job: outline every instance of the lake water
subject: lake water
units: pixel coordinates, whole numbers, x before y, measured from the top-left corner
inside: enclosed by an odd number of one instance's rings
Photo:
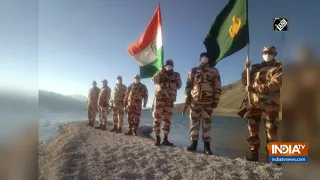
[[[247,128],[246,119],[233,117],[221,117],[217,116],[213,118],[212,127],[212,136],[211,146],[214,153],[218,155],[233,158],[244,157],[248,151],[248,145],[246,140],[247,136]],[[82,109],[77,110],[73,108],[69,110],[65,109],[61,110],[52,110],[40,107],[39,134],[39,144],[42,144],[43,141],[47,141],[56,135],[61,125],[70,122],[85,120],[86,119],[86,110]],[[183,116],[177,113],[172,117],[171,131],[168,139],[177,146],[185,147],[190,144],[189,133],[189,119],[188,115]],[[261,138],[261,147],[260,154],[262,155],[260,159],[262,161],[266,161],[264,148],[265,144],[265,133],[264,128],[261,124],[260,140]],[[143,111],[142,113],[141,124],[152,126],[152,115],[150,111]],[[198,147],[198,151],[203,151],[203,143],[201,140],[201,133]],[[112,121],[111,116],[108,116],[108,121]],[[128,121],[125,117],[124,122]],[[279,136],[281,133],[281,127],[280,129]]]

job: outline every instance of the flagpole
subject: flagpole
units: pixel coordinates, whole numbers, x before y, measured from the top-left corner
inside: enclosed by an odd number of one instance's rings
[[[160,13],[161,27],[161,34],[162,32],[162,28],[163,30],[162,25],[163,27],[162,20],[162,16],[161,18],[162,14],[161,11],[160,2],[158,2],[159,11]],[[155,97],[153,99],[151,111],[153,112],[154,111],[154,107]],[[163,53],[162,58],[164,57],[164,51],[163,50],[165,49],[162,49]],[[162,65],[163,63],[163,58],[162,60]]]
[[[161,25],[161,36],[163,37],[163,28],[162,13],[160,3],[161,2],[158,3],[160,15]],[[164,46],[162,46],[162,53],[163,51],[162,56],[162,66],[164,63]],[[162,44],[165,44],[163,42],[163,38],[160,39],[162,39]]]
[[[247,87],[249,87],[250,83],[250,67],[247,67],[246,65],[247,81]],[[246,61],[248,64],[249,60],[249,53],[250,45],[250,41],[248,40],[247,46],[246,49]],[[246,0],[246,9],[247,19],[248,31],[249,33],[249,28],[248,17],[249,19],[248,12],[248,0]],[[248,105],[251,106],[251,99],[249,89],[248,90],[247,95]],[[249,37],[247,38],[249,39]]]
[[[250,67],[246,67],[247,79],[247,88],[250,84]],[[248,64],[249,60],[249,49],[250,43],[248,42],[246,50],[247,50],[246,55],[246,61]],[[248,89],[247,95],[248,101],[248,105],[251,106],[251,99],[249,90]]]

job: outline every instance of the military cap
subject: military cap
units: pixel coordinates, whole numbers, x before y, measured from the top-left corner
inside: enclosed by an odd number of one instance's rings
[[[96,81],[91,82],[94,84],[97,84]]]
[[[200,58],[204,57],[208,57],[209,59],[209,54],[206,52],[204,52],[200,54]]]
[[[172,60],[171,59],[167,59],[169,60],[166,60],[165,66],[169,65],[174,66],[174,64]]]
[[[122,80],[122,76],[118,75],[116,78],[116,79],[121,80]]]
[[[275,57],[277,55],[276,48],[275,46],[266,46],[263,48],[263,52],[262,53],[268,52],[271,53],[275,54]]]
[[[105,79],[101,81],[103,82],[101,83],[106,83],[107,85],[108,81]]]
[[[136,78],[140,79],[140,75],[138,74],[137,74],[133,77]]]

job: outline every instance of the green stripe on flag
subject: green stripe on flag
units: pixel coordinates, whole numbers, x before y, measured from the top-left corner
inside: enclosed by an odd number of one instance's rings
[[[158,49],[157,54],[157,59],[156,59],[149,64],[144,66],[140,66],[140,75],[141,79],[143,79],[153,77],[153,75],[163,67],[163,56],[164,54],[163,49],[163,45],[162,47]]]

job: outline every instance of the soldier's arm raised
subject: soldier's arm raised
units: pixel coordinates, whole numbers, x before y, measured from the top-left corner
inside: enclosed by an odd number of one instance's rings
[[[221,79],[219,71],[216,69],[215,77],[213,81],[214,86],[213,89],[213,108],[216,108],[220,100],[221,92]]]
[[[152,78],[152,82],[156,85],[160,85],[160,72],[162,71],[157,71],[159,72],[156,72],[154,76]]]
[[[177,73],[177,80],[176,78],[177,82],[176,83],[177,89],[180,89],[182,85],[182,83],[181,78],[179,73]]]
[[[267,88],[264,88],[269,92],[279,92],[281,88],[282,84],[282,65],[281,65],[277,67],[275,67],[275,68],[272,76],[270,80],[267,84]]]

